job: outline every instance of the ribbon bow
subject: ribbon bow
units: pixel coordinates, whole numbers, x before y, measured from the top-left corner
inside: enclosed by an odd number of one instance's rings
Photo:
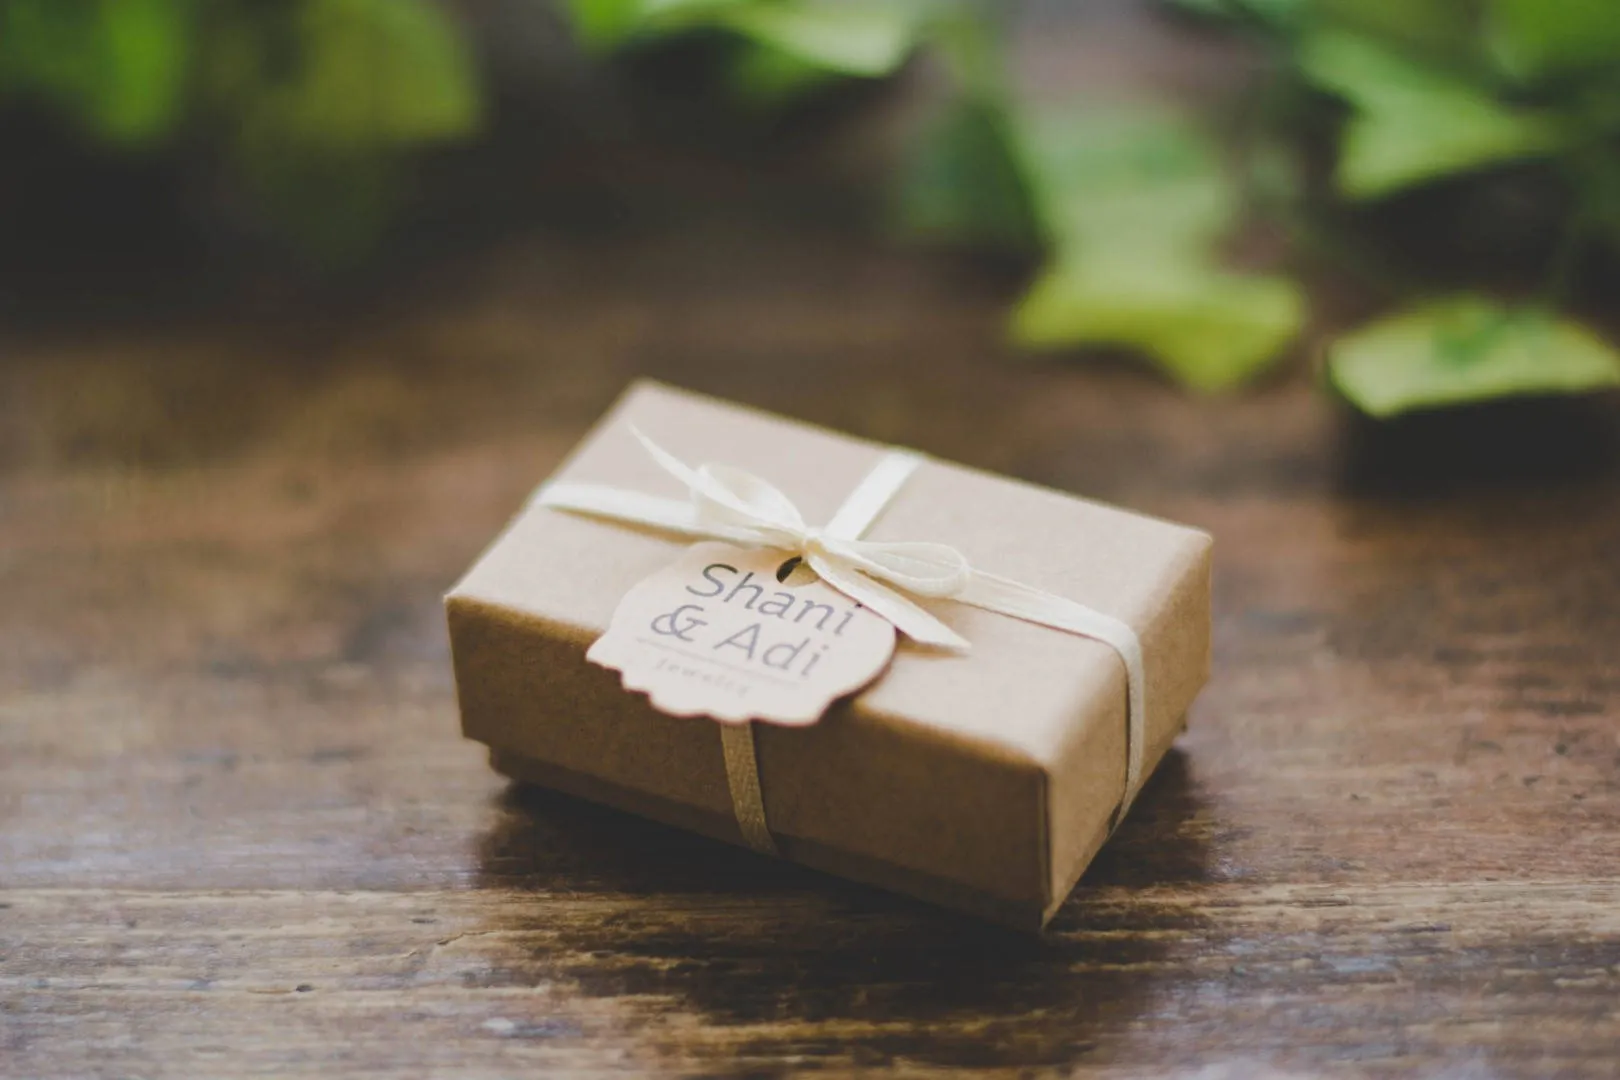
[[[532,500],[540,505],[666,529],[697,538],[716,539],[779,550],[801,557],[825,582],[888,621],[916,642],[960,653],[968,651],[970,643],[906,596],[943,598],[1106,643],[1121,656],[1127,675],[1127,762],[1125,792],[1115,820],[1124,816],[1142,781],[1146,736],[1144,663],[1139,637],[1127,623],[1069,599],[973,568],[962,553],[946,544],[927,542],[884,542],[859,539],[925,458],[910,451],[890,448],[860,483],[825,527],[811,527],[788,496],[761,478],[735,466],[709,464],[693,469],[632,427],[631,431],[657,464],[688,487],[685,502],[601,484],[549,483]]]
[[[691,469],[640,432],[631,429],[655,462],[689,487],[695,531],[746,545],[780,550],[798,556],[829,585],[868,608],[920,643],[965,653],[970,644],[935,617],[900,593],[929,598],[958,597],[971,579],[972,571],[964,554],[945,544],[926,542],[883,542],[858,539],[859,533],[921,460],[909,454],[879,477],[876,485],[864,485],[838,517],[824,529],[808,526],[792,501],[776,487],[744,469],[712,464]]]

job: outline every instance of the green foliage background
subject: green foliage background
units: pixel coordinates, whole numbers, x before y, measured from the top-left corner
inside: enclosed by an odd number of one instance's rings
[[[1375,204],[1433,185],[1489,183],[1494,173],[1530,169],[1546,175],[1561,233],[1538,295],[1510,304],[1481,294],[1413,299],[1390,316],[1328,344],[1329,379],[1347,398],[1374,416],[1521,394],[1584,392],[1620,386],[1620,358],[1605,341],[1561,313],[1584,254],[1620,246],[1620,9],[1610,0],[1180,0],[1182,6],[1233,21],[1270,41],[1285,60],[1287,77],[1344,106],[1331,173],[1333,192],[1345,204]]]
[[[1620,11],[1611,0],[1175,0],[1175,6],[1264,43],[1276,60],[1273,96],[1294,104],[1265,114],[1260,130],[1214,133],[1206,118],[1166,109],[1029,108],[1008,90],[993,5],[963,0],[556,0],[584,51],[601,63],[700,36],[717,42],[720,81],[751,111],[783,109],[838,82],[889,78],[925,49],[947,73],[950,90],[896,181],[896,217],[917,239],[1033,253],[1042,266],[1008,320],[1011,339],[1034,350],[1110,345],[1137,352],[1192,389],[1213,392],[1245,382],[1292,352],[1308,319],[1307,294],[1291,275],[1232,269],[1221,247],[1259,208],[1297,236],[1315,233],[1325,212],[1383,204],[1432,186],[1488,183],[1493,175],[1529,169],[1546,174],[1561,234],[1540,291],[1508,301],[1483,292],[1408,296],[1387,316],[1327,343],[1327,383],[1375,417],[1508,395],[1585,392],[1620,386],[1620,354],[1562,309],[1592,251],[1620,246]],[[400,158],[478,132],[483,96],[463,28],[432,0],[0,0],[0,104],[42,109],[95,144],[130,154],[186,148],[212,155],[284,226],[332,255],[362,251],[394,207]],[[1332,132],[1327,192],[1304,182],[1311,132]]]
[[[0,0],[0,102],[42,109],[92,142],[120,153],[148,153],[185,147],[213,153],[282,226],[325,255],[340,256],[361,249],[376,235],[393,202],[394,160],[403,153],[473,134],[480,123],[481,96],[471,55],[456,24],[430,0]]]
[[[1252,206],[1265,204],[1262,170],[1234,171],[1230,154],[1195,117],[1168,112],[1025,108],[1007,89],[990,20],[966,0],[877,0],[857,6],[832,0],[569,0],[580,36],[598,51],[651,47],[673,36],[707,31],[739,38],[733,71],[793,70],[793,78],[732,80],[744,98],[778,102],[833,78],[889,75],[918,47],[935,48],[953,77],[954,95],[925,137],[901,187],[900,216],[916,235],[955,242],[1039,251],[1045,264],[1009,319],[1012,340],[1030,348],[1123,347],[1144,355],[1191,389],[1214,392],[1245,382],[1287,355],[1309,318],[1306,295],[1289,275],[1237,272],[1218,253]],[[1356,406],[1374,416],[1516,395],[1586,392],[1620,386],[1620,353],[1560,311],[1585,246],[1620,242],[1620,11],[1611,0],[1179,0],[1179,5],[1263,39],[1278,58],[1279,80],[1343,107],[1333,155],[1333,198],[1349,205],[1387,200],[1416,188],[1534,162],[1556,175],[1565,234],[1541,294],[1512,304],[1481,294],[1412,297],[1387,317],[1327,343],[1328,381]],[[1304,154],[1280,132],[1248,132],[1248,141],[1271,146],[1286,190],[1299,190]],[[1284,215],[1297,220],[1310,210],[1296,195]]]

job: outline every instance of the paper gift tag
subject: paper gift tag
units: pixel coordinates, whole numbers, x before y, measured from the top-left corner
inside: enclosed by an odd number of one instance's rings
[[[835,699],[863,687],[883,671],[893,654],[896,634],[891,624],[802,569],[779,581],[788,558],[783,553],[705,541],[688,548],[673,564],[639,583],[620,601],[607,632],[588,649],[587,660],[620,672],[625,689],[646,693],[654,707],[675,715],[706,715],[729,723],[757,720],[788,725],[814,724]]]

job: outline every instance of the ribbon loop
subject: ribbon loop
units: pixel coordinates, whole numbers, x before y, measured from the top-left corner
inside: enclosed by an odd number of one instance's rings
[[[696,471],[704,486],[691,490],[700,519],[757,529],[763,534],[778,535],[784,539],[801,543],[808,531],[799,510],[781,491],[762,479],[743,470],[726,466],[706,465]]]
[[[969,645],[937,619],[881,583],[893,586],[901,592],[928,598],[951,598],[963,591],[973,574],[965,555],[948,545],[928,542],[875,542],[808,527],[796,505],[780,490],[756,475],[734,466],[707,464],[693,470],[638,430],[631,429],[653,460],[688,487],[696,524],[730,540],[744,535],[760,546],[775,548],[801,557],[836,588],[872,608],[915,641],[965,652]],[[889,489],[882,495],[885,503],[905,477],[892,470],[874,470],[873,475]],[[882,505],[862,509],[868,523]],[[905,473],[916,466],[907,461]]]

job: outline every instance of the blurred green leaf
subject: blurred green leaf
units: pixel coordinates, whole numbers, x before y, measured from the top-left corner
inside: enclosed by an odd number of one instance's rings
[[[652,40],[691,30],[718,29],[739,35],[765,50],[740,61],[736,78],[745,88],[766,95],[810,81],[805,68],[814,67],[849,76],[874,77],[891,73],[903,63],[917,42],[925,6],[920,0],[568,0],[567,8],[578,35],[590,47],[609,50],[637,40]],[[796,69],[783,58],[799,61]]]
[[[1568,177],[1573,181],[1582,224],[1616,249],[1620,251],[1620,147],[1599,144],[1584,152],[1568,155],[1564,162]]]
[[[1413,409],[1462,404],[1507,396],[1578,393],[1620,386],[1620,353],[1579,324],[1532,310],[1508,310],[1477,297],[1462,297],[1414,309],[1382,319],[1340,339],[1330,347],[1328,371],[1333,384],[1354,404],[1375,417],[1388,417]]]
[[[0,6],[0,88],[54,96],[64,107],[77,108],[80,98],[93,86],[99,26],[90,9],[62,4],[59,0],[10,0]]]
[[[565,6],[576,34],[587,47],[595,50],[606,51],[616,48],[635,33],[643,17],[644,0],[565,0]]]
[[[434,0],[303,0],[294,8],[244,6],[235,9],[236,20],[220,22],[210,85],[216,111],[235,127],[232,152],[236,172],[268,214],[306,252],[331,263],[353,259],[372,243],[401,199],[400,158],[405,151],[469,135],[480,122],[480,91],[459,29]]]
[[[1304,41],[1297,61],[1309,81],[1346,99],[1357,110],[1342,136],[1337,175],[1339,189],[1353,198],[1373,198],[1451,174],[1561,150],[1573,138],[1570,128],[1556,115],[1502,105],[1466,81],[1435,69],[1422,67],[1368,39],[1346,33],[1321,32]]]
[[[963,0],[934,0],[918,10],[926,19],[923,28],[931,48],[940,58],[958,96],[1003,108],[1008,95],[1003,56],[1006,50],[1003,23],[982,16]]]
[[[0,6],[0,86],[42,95],[75,118],[90,133],[110,143],[128,146],[148,145],[171,133],[183,117],[195,26],[193,0],[95,0],[89,3],[67,3],[62,0],[9,0]]]
[[[1284,278],[1235,274],[1214,266],[1214,244],[1236,221],[1239,199],[1216,146],[1191,122],[1174,114],[1108,110],[1043,115],[1020,124],[1018,144],[1039,224],[1056,256],[1016,309],[1012,323],[1013,340],[1030,347],[1117,345],[1141,351],[1186,385],[1209,392],[1235,386],[1277,359],[1304,323],[1305,303],[1298,286]]]
[[[838,76],[837,72],[769,44],[744,40],[733,53],[727,73],[729,85],[736,96],[743,101],[758,107],[771,108],[779,107],[823,87]]]
[[[770,3],[728,4],[714,10],[716,22],[754,40],[823,67],[849,75],[872,78],[892,73],[906,60],[916,42],[920,22],[918,6],[899,0],[778,0]]]
[[[1486,17],[1486,36],[1492,52],[1504,70],[1523,80],[1584,67],[1614,64],[1620,57],[1620,12],[1613,0],[1490,0]]]
[[[907,231],[929,239],[982,245],[1004,250],[1029,250],[1038,246],[1042,237],[1025,179],[1016,160],[1010,121],[1004,110],[993,103],[972,97],[958,99],[926,129],[908,166],[900,191],[900,221]]]
[[[1118,345],[1144,352],[1185,385],[1204,391],[1217,391],[1237,385],[1272,363],[1298,334],[1305,319],[1305,300],[1295,283],[1285,278],[1233,274],[1188,260],[1145,257],[1132,259],[1128,254],[1111,258],[1059,260],[1042,275],[1014,312],[1012,331],[1015,341],[1028,346]]]
[[[712,13],[721,9],[765,2],[775,2],[775,0],[639,0],[642,18],[648,22],[675,21],[682,19],[700,19],[710,17]]]
[[[715,25],[723,9],[759,3],[765,0],[565,0],[565,7],[576,34],[587,47],[597,52],[609,52],[637,41],[654,40],[688,30]]]
[[[1047,236],[1065,251],[1114,246],[1192,249],[1210,243],[1233,224],[1238,200],[1214,144],[1186,119],[1170,114],[1125,110],[1071,111],[1036,115],[1019,123],[1019,143],[1037,215]]]
[[[1255,18],[1267,23],[1286,24],[1302,16],[1311,6],[1314,0],[1172,0],[1175,4],[1187,10],[1210,17],[1229,18]]]
[[[170,132],[183,113],[185,87],[192,43],[193,15],[191,4],[182,0],[124,0],[100,4],[101,46],[97,89],[86,104],[86,115],[99,132],[112,141],[128,144],[147,143]]]
[[[1299,6],[1312,24],[1323,27],[1334,26],[1380,41],[1391,47],[1425,57],[1435,63],[1465,65],[1475,60],[1479,0],[1304,0]]]
[[[466,135],[477,127],[480,117],[480,96],[476,75],[460,34],[443,10],[430,0],[304,0],[297,17],[298,62],[284,78],[272,74],[250,109],[248,123],[260,129],[248,136],[343,152],[435,142]]]

